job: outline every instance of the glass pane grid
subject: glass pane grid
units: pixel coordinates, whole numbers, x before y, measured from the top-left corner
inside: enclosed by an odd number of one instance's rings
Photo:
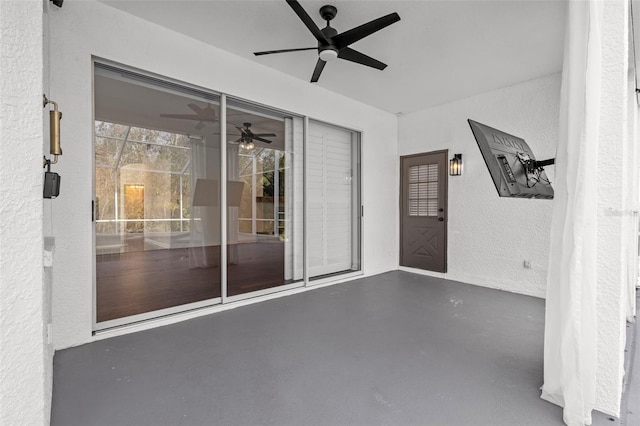
[[[100,137],[95,137],[95,161],[97,166],[108,167],[114,167],[118,154],[123,141],[110,138]]]
[[[410,216],[437,216],[438,208],[438,164],[424,164],[409,167],[409,179],[408,196],[409,206],[408,211]]]
[[[122,153],[119,166],[122,167],[136,165],[132,168],[145,169],[177,173],[182,171],[189,161],[191,154],[189,150],[183,149],[177,149],[169,145],[163,146],[158,144],[142,143],[138,143],[127,141]]]
[[[129,126],[109,122],[99,121],[95,121],[95,132],[96,136],[114,138],[118,138],[121,140],[126,136]]]
[[[155,130],[147,129],[139,127],[131,127],[129,134],[128,140],[132,142],[143,143],[153,143],[165,146],[170,146],[178,148],[190,148],[190,142],[189,137],[185,135]]]

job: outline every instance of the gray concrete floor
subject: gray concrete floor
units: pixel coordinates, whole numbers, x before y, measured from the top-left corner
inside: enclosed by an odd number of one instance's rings
[[[395,271],[190,320],[177,324],[105,340],[55,353],[52,425],[295,425],[371,425],[394,424],[449,425],[563,425],[561,408],[539,399],[543,375],[543,300],[399,271]],[[622,424],[630,418],[612,419],[596,412],[594,424]]]

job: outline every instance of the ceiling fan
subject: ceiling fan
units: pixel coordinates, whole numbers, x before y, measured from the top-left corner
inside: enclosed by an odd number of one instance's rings
[[[254,52],[256,56],[271,54],[318,49],[319,56],[311,79],[312,83],[317,82],[327,62],[337,58],[346,60],[381,70],[383,70],[387,65],[379,61],[349,47],[353,43],[400,20],[399,15],[395,12],[369,22],[344,32],[340,33],[330,26],[330,21],[337,15],[337,7],[326,5],[320,8],[320,14],[327,23],[326,28],[320,29],[302,7],[297,0],[285,0],[311,32],[318,42],[317,47],[288,49]]]
[[[239,148],[250,150],[254,148],[255,146],[253,142],[255,140],[265,143],[269,144],[274,142],[263,137],[276,137],[277,135],[273,133],[253,133],[250,128],[252,123],[245,122],[242,127],[238,126],[234,126],[241,132],[241,137],[234,142],[239,143]]]
[[[209,103],[204,109],[193,103],[192,102],[187,105],[191,110],[193,110],[195,114],[160,114],[161,117],[188,120],[194,120],[199,121],[195,127],[198,131],[205,127],[205,122],[210,122],[212,123],[216,121],[216,113],[214,108]]]

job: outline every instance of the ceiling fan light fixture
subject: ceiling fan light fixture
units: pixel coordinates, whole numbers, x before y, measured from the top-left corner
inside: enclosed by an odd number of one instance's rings
[[[320,59],[321,59],[326,62],[329,62],[334,60],[337,59],[338,55],[338,51],[333,49],[324,49],[326,50],[322,50],[319,54]]]

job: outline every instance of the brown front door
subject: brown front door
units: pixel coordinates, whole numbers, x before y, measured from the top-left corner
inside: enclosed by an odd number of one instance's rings
[[[401,217],[400,228],[400,265],[439,272],[446,272],[447,234],[447,150],[401,157],[401,188],[400,211]]]

